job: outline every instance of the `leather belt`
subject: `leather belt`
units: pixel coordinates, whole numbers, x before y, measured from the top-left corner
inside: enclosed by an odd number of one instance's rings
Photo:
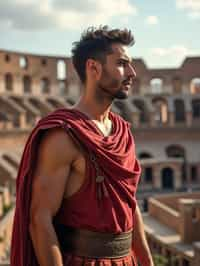
[[[63,225],[58,225],[56,229],[57,234],[61,248],[64,253],[70,253],[78,256],[90,258],[117,258],[126,256],[130,254],[132,243],[132,230],[130,231],[117,234],[111,233],[103,233],[80,229],[71,228]]]

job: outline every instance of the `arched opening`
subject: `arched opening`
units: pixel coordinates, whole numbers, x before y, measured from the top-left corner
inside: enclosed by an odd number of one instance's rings
[[[153,78],[150,82],[151,92],[154,94],[161,94],[163,91],[163,80],[160,78]]]
[[[141,152],[140,154],[139,152],[138,158],[141,159],[146,159],[153,158],[153,157],[150,153],[146,152]]]
[[[61,59],[57,61],[57,79],[60,80],[65,80],[66,78],[66,64],[64,60]]]
[[[173,189],[174,187],[174,174],[172,169],[168,167],[163,169],[162,170],[162,175],[161,173],[162,179],[162,188],[165,189]]]
[[[10,62],[10,55],[8,54],[5,55],[5,60],[7,63]]]
[[[27,75],[23,77],[23,82],[24,92],[26,93],[30,93],[31,91],[31,78]]]
[[[5,87],[6,91],[13,91],[13,79],[11,74],[9,73],[8,72],[5,76]]]
[[[154,118],[157,125],[159,125],[166,124],[168,121],[168,105],[166,99],[162,98],[156,98],[152,99],[152,104],[154,107]]]
[[[20,68],[25,69],[29,68],[28,67],[28,59],[24,56],[20,56],[19,60],[19,64]]]
[[[193,99],[192,102],[192,111],[193,119],[199,119],[200,117],[200,99]]]
[[[173,92],[178,94],[181,93],[182,93],[182,82],[181,78],[177,77],[174,77],[172,81],[173,88]]]
[[[198,167],[195,165],[191,165],[190,171],[191,173],[191,181],[195,183],[196,182],[198,181]]]
[[[195,77],[197,78],[193,78],[190,83],[190,90],[191,94],[195,94],[200,93],[200,77]]]
[[[173,158],[184,158],[185,156],[185,152],[184,148],[178,145],[171,145],[166,148],[166,153],[168,157]]]
[[[143,100],[139,100],[135,99],[137,100],[133,100],[133,104],[136,106],[139,111],[139,117],[140,123],[147,123],[149,119],[148,118],[148,112],[144,101]]]
[[[184,148],[178,145],[171,145],[166,148],[166,153],[169,158],[181,158],[183,159],[182,170],[182,181],[184,182],[186,181],[187,171],[186,172],[187,166],[187,162],[185,150]]]
[[[41,81],[41,86],[40,84],[41,90],[41,92],[44,93],[49,93],[50,91],[50,83],[48,79],[49,78],[42,78]]]
[[[47,59],[46,58],[42,58],[41,60],[41,64],[42,66],[46,66],[47,64]]]
[[[146,167],[144,170],[144,179],[145,183],[152,184],[153,178],[153,174],[152,167]]]
[[[178,122],[184,122],[185,120],[185,108],[184,101],[180,99],[176,99],[174,102],[175,116],[175,121]]]

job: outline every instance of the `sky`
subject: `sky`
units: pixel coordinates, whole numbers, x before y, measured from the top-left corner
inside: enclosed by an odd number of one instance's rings
[[[170,68],[179,67],[187,56],[200,56],[200,39],[199,35],[200,21],[200,0],[127,0],[22,0],[0,0],[0,49],[47,55],[70,56],[73,41],[79,41],[81,33],[90,26],[108,25],[112,28],[128,28],[133,32],[135,39],[135,45],[130,48],[130,54],[133,58],[142,58],[149,68]]]

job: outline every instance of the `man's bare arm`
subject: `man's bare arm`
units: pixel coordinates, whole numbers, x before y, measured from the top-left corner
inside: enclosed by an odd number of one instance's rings
[[[136,208],[135,217],[135,227],[133,233],[133,249],[135,253],[137,258],[138,258],[141,265],[142,266],[152,266],[154,265],[150,250],[147,242],[144,229],[144,225],[141,213],[139,208],[137,204]]]
[[[72,162],[75,155],[75,148],[69,136],[61,129],[52,129],[45,135],[39,147],[38,153],[37,164],[33,180],[30,214],[31,219],[29,228],[31,237],[37,258],[40,266],[62,266],[63,264],[58,241],[52,222],[52,220],[59,208],[62,201]]]

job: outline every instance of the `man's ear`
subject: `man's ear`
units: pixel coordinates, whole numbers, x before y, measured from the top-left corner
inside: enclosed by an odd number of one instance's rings
[[[86,63],[86,69],[89,74],[97,80],[99,80],[101,76],[102,72],[102,64],[99,62],[93,59],[88,59]]]

